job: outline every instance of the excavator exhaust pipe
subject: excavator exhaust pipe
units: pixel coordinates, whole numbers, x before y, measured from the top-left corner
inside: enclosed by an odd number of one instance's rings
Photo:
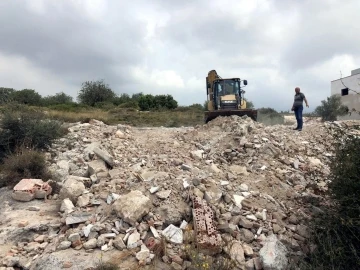
[[[247,109],[242,109],[240,110],[226,110],[206,111],[205,114],[205,123],[207,123],[212,120],[220,116],[227,116],[236,115],[241,117],[242,116],[246,115],[255,121],[257,121],[257,110]]]

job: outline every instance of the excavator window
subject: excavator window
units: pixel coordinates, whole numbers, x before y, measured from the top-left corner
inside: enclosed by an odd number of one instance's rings
[[[234,95],[239,94],[240,89],[240,85],[239,81],[231,80],[223,80],[215,84],[217,88],[214,90],[217,90],[218,96],[229,95]]]

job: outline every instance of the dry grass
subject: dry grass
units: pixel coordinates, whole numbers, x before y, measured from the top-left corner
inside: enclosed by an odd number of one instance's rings
[[[89,119],[96,119],[101,121],[106,122],[111,118],[111,116],[107,111],[99,110],[94,109],[94,110],[81,111],[79,112],[67,111],[47,110],[47,115],[52,119],[54,119],[72,123],[77,122],[84,122],[88,120]]]
[[[47,113],[51,119],[61,120],[67,122],[85,122],[91,119],[96,119],[102,121],[107,124],[126,124],[134,126],[162,126],[169,127],[192,126],[205,123],[203,122],[204,116],[202,111],[191,110],[187,111],[176,111],[178,110],[166,111],[142,112],[129,109],[119,109],[121,108],[108,111],[98,109],[84,110],[77,112],[69,111],[47,110]]]

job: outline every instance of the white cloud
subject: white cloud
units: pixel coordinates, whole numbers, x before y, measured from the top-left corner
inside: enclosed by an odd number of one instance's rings
[[[133,75],[135,79],[144,82],[150,86],[155,87],[166,88],[173,89],[184,88],[184,83],[182,78],[175,71],[171,70],[150,70],[143,68],[135,68],[133,71]]]
[[[12,88],[19,90],[24,89],[34,89],[40,94],[44,96],[53,95],[61,91],[66,93],[75,97],[76,95],[74,87],[70,84],[68,84],[62,80],[45,70],[35,66],[31,63],[24,57],[12,56],[5,55],[0,53],[0,80],[2,84],[1,87],[5,87]]]

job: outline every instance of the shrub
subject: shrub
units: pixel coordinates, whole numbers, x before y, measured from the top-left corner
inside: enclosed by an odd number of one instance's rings
[[[89,110],[93,109],[93,108],[85,104],[73,103],[69,103],[67,104],[63,104],[51,105],[47,107],[50,109],[60,111],[73,112],[77,112]]]
[[[258,116],[257,121],[266,125],[273,125],[280,124],[284,124],[285,120],[284,116],[275,110],[271,108],[262,108],[258,109]]]
[[[31,89],[22,89],[24,90],[15,91],[11,94],[11,98],[12,100],[21,104],[25,104],[30,105],[37,106],[41,105],[42,98],[40,94],[38,94],[35,90]]]
[[[135,109],[135,110],[139,109],[139,107],[137,101],[133,100],[132,100],[122,103],[119,105],[117,106],[120,108]]]
[[[1,170],[3,175],[0,181],[0,187],[7,186],[14,187],[22,178],[34,178],[41,179],[45,181],[52,177],[51,176],[47,169],[45,158],[41,152],[27,149],[21,148],[13,154],[8,155],[3,161],[3,163],[1,166]]]
[[[35,149],[46,149],[51,146],[53,141],[65,134],[65,130],[62,128],[60,123],[52,120],[48,120],[43,112],[25,107],[20,107],[16,106],[10,106],[5,109],[0,125],[0,160],[5,157],[6,154],[11,154],[19,147],[24,146],[31,147]]]
[[[321,101],[322,104],[317,107],[316,106],[315,113],[322,118],[322,121],[336,121],[338,116],[342,116],[348,114],[348,107],[341,104],[341,96],[339,95],[333,95],[329,97],[328,96],[326,101],[324,100]]]
[[[67,95],[63,92],[61,92],[51,96],[43,97],[42,100],[42,105],[46,106],[62,104],[69,104],[73,103],[73,99],[71,96]]]
[[[331,171],[329,177],[328,194],[331,202],[324,209],[324,214],[317,218],[312,225],[312,237],[311,242],[316,245],[315,252],[311,253],[302,269],[360,269],[360,196],[360,137],[352,134],[351,130],[346,128],[345,130],[339,129],[335,134],[335,155],[330,164]],[[353,129],[360,130],[360,126]]]

